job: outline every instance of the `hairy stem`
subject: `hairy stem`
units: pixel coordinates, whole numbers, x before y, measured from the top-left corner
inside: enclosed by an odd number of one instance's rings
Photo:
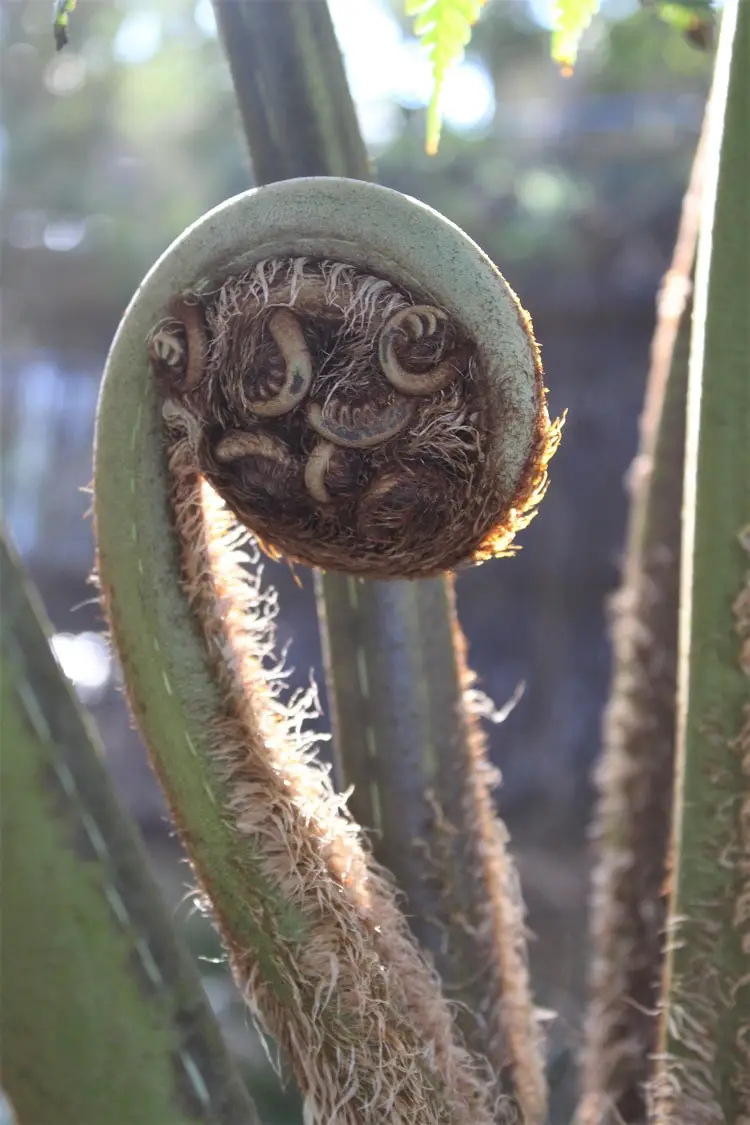
[[[171,254],[144,281],[119,330],[108,361],[99,404],[95,459],[95,508],[100,582],[131,705],[201,886],[209,902],[248,1003],[291,1060],[311,1123],[335,1118],[342,1125],[419,1120],[427,1125],[489,1125],[491,1118],[486,1089],[471,1060],[454,1036],[450,1011],[409,936],[390,887],[374,868],[313,755],[304,721],[309,709],[303,699],[284,706],[279,698],[279,666],[273,659],[272,607],[238,549],[238,530],[213,491],[197,477],[188,434],[173,440],[167,465],[160,403],[145,343],[166,292],[181,284]]]
[[[48,643],[49,627],[15,557],[0,538],[2,717],[3,873],[1,884],[3,931],[0,964],[0,1002],[4,1026],[1,1079],[20,1121],[35,1125],[79,1125],[109,1120],[116,1105],[119,1121],[185,1125],[196,1121],[227,1125],[259,1125],[259,1120],[226,1052],[190,956],[176,940],[160,896],[148,873],[144,850],[115,798],[89,726],[58,669]]]
[[[675,707],[681,522],[688,364],[692,310],[692,275],[697,240],[705,145],[700,141],[684,203],[674,256],[660,293],[638,455],[632,469],[631,513],[623,582],[615,604],[613,686],[604,728],[604,751],[598,774],[601,796],[594,832],[598,853],[592,909],[594,955],[584,1068],[582,1117],[585,1121],[639,1124],[646,1118],[645,1087],[657,1038],[657,1001],[663,957],[663,930],[666,913],[665,882],[670,831],[675,745]]]
[[[750,1115],[748,1047],[750,1040],[750,908],[750,818],[750,764],[747,751],[748,688],[733,610],[744,586],[747,559],[743,547],[750,518],[750,379],[748,375],[748,309],[750,305],[750,151],[746,113],[750,98],[750,5],[732,0],[724,8],[709,116],[706,179],[696,277],[694,324],[689,377],[678,677],[678,729],[673,840],[673,869],[668,922],[669,946],[663,982],[661,1031],[657,1072],[652,1091],[657,1125],[703,1125],[745,1121]]]
[[[488,1059],[504,1088],[514,1090],[528,1125],[544,1119],[546,1102],[538,1032],[530,999],[524,953],[523,911],[503,827],[494,820],[491,792],[493,781],[482,734],[463,706],[469,675],[450,580],[378,583],[317,571],[316,584],[340,784],[355,787],[351,807],[359,823],[370,831],[376,858],[391,871],[406,899],[411,928],[434,962],[449,997],[460,1003],[457,1019],[468,1044]],[[326,5],[265,0],[213,0],[238,95],[255,173],[259,182],[315,174],[368,178],[370,171]]]

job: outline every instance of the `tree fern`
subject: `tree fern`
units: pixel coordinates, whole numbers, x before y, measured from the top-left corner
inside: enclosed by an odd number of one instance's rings
[[[563,73],[570,73],[575,62],[581,38],[599,7],[600,0],[555,0],[552,12],[553,23],[552,50],[553,59],[562,65]]]
[[[415,16],[414,31],[431,58],[433,77],[433,91],[428,111],[426,149],[430,155],[436,154],[439,142],[441,127],[440,100],[445,79],[450,67],[460,60],[470,39],[473,27],[486,0],[405,0],[406,14]]]

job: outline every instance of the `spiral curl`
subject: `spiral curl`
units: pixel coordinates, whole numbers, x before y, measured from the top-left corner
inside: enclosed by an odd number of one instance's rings
[[[149,356],[166,396],[170,418],[181,417],[191,433],[199,470],[270,553],[315,566],[377,578],[425,577],[506,552],[518,528],[528,522],[546,487],[546,465],[559,440],[559,424],[549,426],[539,365],[539,414],[536,440],[522,476],[511,492],[497,465],[497,419],[512,426],[512,410],[504,410],[503,381],[486,376],[477,347],[446,310],[387,281],[341,263],[293,258],[265,260],[211,290],[175,299],[149,339]],[[527,318],[521,324],[534,341]]]

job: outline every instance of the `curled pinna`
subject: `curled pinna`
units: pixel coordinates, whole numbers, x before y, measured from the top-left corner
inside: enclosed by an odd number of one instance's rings
[[[307,564],[376,578],[425,577],[507,551],[517,530],[529,520],[546,486],[546,466],[559,440],[559,425],[549,423],[539,353],[527,314],[493,264],[462,231],[430,209],[394,191],[368,183],[331,178],[287,181],[236,197],[198,221],[169,249],[144,284],[139,305],[151,313],[145,336],[153,376],[166,400],[169,426],[189,435],[198,470],[269,550]]]

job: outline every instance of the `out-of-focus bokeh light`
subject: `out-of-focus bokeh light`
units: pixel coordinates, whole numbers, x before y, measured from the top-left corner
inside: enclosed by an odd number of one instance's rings
[[[103,637],[90,631],[78,634],[64,633],[55,633],[50,640],[50,646],[64,674],[70,681],[82,701],[88,704],[95,703],[103,694],[110,682],[112,674],[112,662],[108,646]]]
[[[163,22],[161,14],[157,11],[140,10],[128,15],[122,22],[114,40],[113,50],[116,60],[127,63],[136,64],[147,62],[156,54],[162,42]]]
[[[85,60],[81,55],[71,52],[67,54],[60,54],[51,59],[45,71],[45,84],[50,93],[59,96],[70,96],[78,92],[85,84],[87,67]]]
[[[15,1125],[14,1116],[10,1104],[0,1088],[0,1125]]]
[[[330,8],[366,139],[375,146],[388,143],[395,135],[398,121],[393,104],[415,109],[424,107],[429,103],[433,84],[432,68],[427,52],[411,35],[406,35],[390,10],[377,0],[330,0]],[[443,115],[449,126],[459,132],[472,132],[490,124],[494,111],[494,90],[487,69],[477,60],[468,58],[451,69],[445,81],[442,99]]]

